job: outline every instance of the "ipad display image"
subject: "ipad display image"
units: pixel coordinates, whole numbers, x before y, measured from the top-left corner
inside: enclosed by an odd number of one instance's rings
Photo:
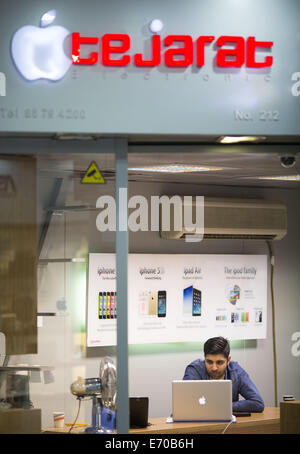
[[[197,289],[192,286],[189,286],[183,290],[183,313],[186,314],[194,316],[200,316],[201,314],[202,303],[201,298],[201,291]]]
[[[192,315],[193,305],[193,286],[189,286],[183,290],[183,313],[185,314]]]
[[[201,291],[193,288],[193,310],[192,315],[195,316],[200,316],[201,314]]]
[[[158,291],[158,309],[157,313],[158,317],[165,317],[166,315],[166,291]]]

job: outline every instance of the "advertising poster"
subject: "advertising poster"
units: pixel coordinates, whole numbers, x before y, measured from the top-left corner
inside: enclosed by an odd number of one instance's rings
[[[208,338],[220,335],[232,340],[237,339],[260,339],[266,337],[267,303],[267,255],[236,255],[128,254],[128,344],[164,343],[171,342],[195,342],[204,341]],[[87,321],[87,347],[116,345],[116,328],[118,313],[118,296],[116,290],[116,273],[115,254],[89,254]]]

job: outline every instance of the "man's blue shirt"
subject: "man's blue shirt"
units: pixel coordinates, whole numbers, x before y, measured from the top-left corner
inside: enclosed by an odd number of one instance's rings
[[[233,406],[232,404],[233,411],[260,412],[264,411],[264,402],[258,390],[251,380],[246,371],[236,362],[230,361],[226,369],[225,377],[224,378],[232,381],[232,394]],[[206,369],[204,360],[198,359],[187,366],[183,379],[186,380],[209,380],[210,378]],[[239,400],[239,395],[240,395],[246,400]]]

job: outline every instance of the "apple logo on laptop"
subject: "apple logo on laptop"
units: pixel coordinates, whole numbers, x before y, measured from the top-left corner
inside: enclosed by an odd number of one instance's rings
[[[201,405],[205,405],[206,403],[206,398],[203,396],[199,398],[199,404]]]
[[[31,25],[24,26],[17,30],[12,39],[11,48],[12,58],[18,70],[24,78],[31,81],[39,79],[45,79],[53,81],[60,80],[67,72],[72,62],[70,58],[65,55],[63,45],[65,38],[71,33],[66,28],[59,26],[48,26],[56,19],[56,10],[51,10],[44,14],[41,19],[39,27]]]

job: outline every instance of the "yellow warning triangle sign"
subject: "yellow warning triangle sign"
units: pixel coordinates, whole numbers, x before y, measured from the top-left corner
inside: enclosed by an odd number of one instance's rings
[[[92,162],[89,167],[85,173],[84,177],[81,179],[81,183],[88,184],[97,184],[105,183],[105,182],[95,162]]]

